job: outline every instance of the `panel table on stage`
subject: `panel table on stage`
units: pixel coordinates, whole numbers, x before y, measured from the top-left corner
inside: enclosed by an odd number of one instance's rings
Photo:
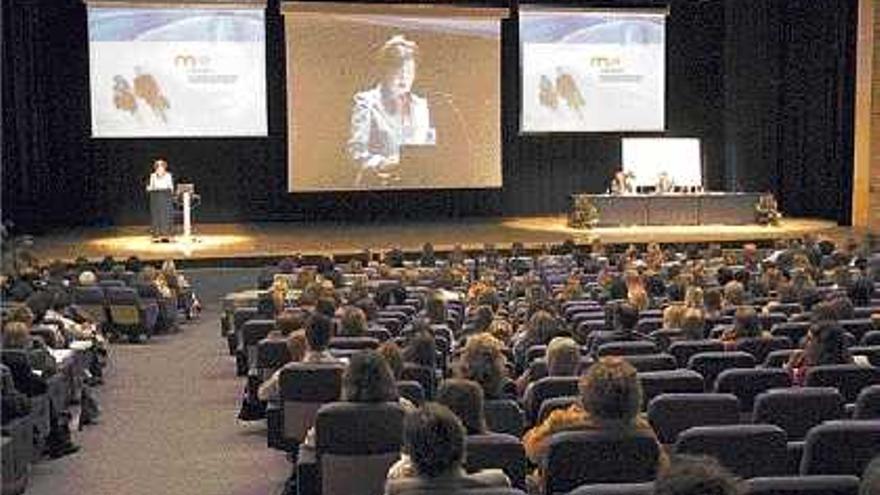
[[[591,204],[598,211],[598,226],[673,225],[744,225],[756,223],[755,206],[759,200],[761,193],[715,193],[681,194],[670,194],[618,195],[600,194],[578,194],[572,195],[573,204]]]

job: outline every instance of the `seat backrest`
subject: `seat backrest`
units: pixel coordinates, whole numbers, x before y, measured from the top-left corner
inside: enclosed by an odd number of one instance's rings
[[[689,359],[687,367],[701,374],[705,381],[707,389],[711,389],[718,375],[724,370],[738,368],[754,368],[755,364],[755,358],[750,354],[739,351],[732,351],[730,352],[706,352],[695,354]]]
[[[379,345],[379,340],[375,338],[366,336],[362,337],[332,337],[329,342],[328,347],[331,349],[360,350],[376,349]]]
[[[524,400],[525,412],[529,421],[534,422],[537,418],[542,403],[547,399],[555,397],[578,395],[578,377],[569,377],[549,376],[536,381],[531,384]]]
[[[866,333],[875,329],[873,321],[869,318],[840,320],[839,323],[845,332],[852,334],[856,342],[859,342]]]
[[[798,351],[795,349],[783,349],[769,352],[761,365],[766,368],[782,368],[787,363],[788,363],[792,355]]]
[[[571,491],[568,495],[654,495],[654,482],[646,482],[644,483],[626,483],[604,484],[595,484],[583,485]]]
[[[412,380],[401,380],[397,382],[397,388],[400,396],[407,399],[417,406],[421,405],[425,400],[425,393],[420,383]]]
[[[739,408],[737,397],[731,394],[723,393],[686,393],[682,394],[662,394],[653,398],[649,404],[647,410],[648,418],[657,435],[659,442],[663,444],[674,444],[681,432],[696,426],[730,425],[739,423]]]
[[[618,341],[605,343],[599,346],[597,353],[598,356],[619,355],[640,355],[655,354],[657,351],[656,343],[649,341],[642,340],[638,341]]]
[[[649,338],[656,343],[661,352],[666,352],[672,343],[678,341],[686,340],[686,337],[683,331],[680,329],[671,328],[673,329],[660,329],[650,333]]]
[[[797,322],[791,322],[777,323],[771,327],[771,334],[774,336],[784,336],[789,338],[793,344],[798,345],[807,334],[811,323],[808,321],[799,321]]]
[[[120,306],[123,305],[137,305],[139,302],[139,297],[137,292],[135,289],[127,287],[107,287],[104,292],[108,304]]]
[[[800,467],[800,475],[814,475],[818,474],[835,475],[850,475],[861,476],[867,464],[880,453],[880,420],[839,420],[826,422],[811,429],[807,435]]]
[[[786,433],[780,428],[774,425],[742,424],[740,425],[710,426],[694,427],[680,433],[674,449],[676,454],[701,454],[716,457],[722,465],[738,476],[745,478],[780,475],[785,474],[787,464]]]
[[[863,335],[859,343],[862,346],[880,346],[880,330],[875,330],[867,332]]]
[[[864,366],[852,364],[846,365],[828,365],[812,367],[807,372],[805,385],[819,387],[828,386],[837,388],[848,403],[854,402],[863,388],[876,384],[880,384],[880,368],[869,366]]]
[[[525,413],[516,401],[508,399],[496,399],[484,401],[484,409],[487,425],[492,432],[509,434],[521,438],[525,428]]]
[[[258,317],[258,309],[255,307],[239,307],[234,310],[233,315],[233,331],[240,331],[245,323],[250,320]]]
[[[275,324],[274,320],[260,319],[250,319],[242,325],[242,341],[245,347],[250,347],[255,346],[271,332],[275,328]]]
[[[662,317],[650,317],[644,318],[644,317],[639,319],[635,329],[638,333],[647,334],[652,332],[661,328],[663,322]]]
[[[746,352],[752,355],[757,363],[763,363],[770,352],[779,350],[790,349],[794,347],[792,342],[787,336],[776,336],[769,338],[747,338],[737,340],[735,349],[738,351]]]
[[[844,404],[843,398],[835,388],[825,387],[793,387],[789,388],[772,389],[758,395],[755,400],[753,411],[753,422],[757,423],[777,425],[786,431],[789,441],[798,441],[803,439],[811,428],[825,421],[843,418]]]
[[[854,476],[816,475],[814,476],[796,476],[762,477],[753,478],[744,482],[744,495],[859,495],[859,478]]]
[[[659,354],[629,355],[623,358],[630,363],[639,372],[649,372],[656,371],[673,370],[677,368],[677,363],[674,357],[669,354],[663,353]]]
[[[256,368],[264,370],[273,370],[278,368],[290,361],[291,357],[287,347],[286,342],[278,340],[264,340],[257,343],[256,364]]]
[[[873,385],[863,389],[860,393],[856,401],[853,419],[880,419],[880,385]]]
[[[282,369],[279,378],[280,395],[283,406],[283,436],[287,439],[292,439],[302,442],[308,429],[314,424],[314,419],[318,410],[323,404],[340,400],[342,373],[345,367],[341,364],[335,364],[295,363]]]
[[[699,393],[704,391],[704,380],[702,376],[695,371],[686,369],[677,369],[675,370],[639,373],[638,375],[643,391],[643,407],[646,407],[649,402],[655,397],[663,393]]]
[[[360,403],[334,402],[323,406],[318,410],[315,422],[316,453],[321,475],[321,495],[346,495],[354,493],[383,493],[388,468],[398,459],[403,441],[403,428],[404,412],[398,403]]]
[[[572,405],[580,402],[580,396],[562,396],[560,397],[554,397],[546,399],[543,401],[539,409],[537,419],[534,424],[540,424],[554,411],[560,409],[567,409]]]
[[[724,347],[721,341],[708,339],[706,340],[689,340],[673,342],[668,349],[668,353],[674,356],[680,368],[686,367],[691,356],[703,352],[716,352],[723,351]]]
[[[469,435],[466,439],[466,457],[465,468],[470,472],[475,472],[484,469],[502,469],[511,481],[513,486],[520,489],[525,489],[526,463],[524,448],[519,438],[506,434],[490,433],[481,435]]]
[[[432,400],[435,394],[436,388],[436,370],[432,367],[421,366],[411,363],[405,363],[401,376],[401,380],[415,381],[421,384],[427,400]]]
[[[659,446],[652,433],[639,431],[624,434],[610,431],[568,431],[555,434],[550,438],[547,454],[543,464],[545,494],[566,493],[581,485],[591,483],[645,482],[655,479],[659,453]]]
[[[720,393],[730,393],[736,396],[739,401],[740,411],[747,412],[752,412],[755,397],[761,393],[771,389],[791,387],[791,375],[786,370],[775,368],[755,368],[753,369],[727,369],[720,373],[716,379],[714,390]]]

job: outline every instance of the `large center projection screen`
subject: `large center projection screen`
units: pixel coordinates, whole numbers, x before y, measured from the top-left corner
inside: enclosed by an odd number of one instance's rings
[[[92,128],[92,136],[100,138],[267,136],[265,64],[265,25],[262,7],[205,6],[197,8],[190,5],[178,7],[119,7],[108,4],[95,4],[88,7]]]
[[[414,5],[353,6],[309,3],[284,6],[288,61],[289,191],[296,192],[352,190],[494,188],[501,187],[500,116],[500,14],[446,6]]]
[[[665,12],[599,11],[556,10],[524,7],[519,16],[522,79],[521,132],[621,132],[662,131],[665,126]]]

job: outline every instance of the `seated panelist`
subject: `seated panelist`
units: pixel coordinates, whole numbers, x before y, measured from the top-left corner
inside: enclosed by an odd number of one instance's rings
[[[632,194],[634,191],[632,180],[632,175],[621,170],[616,172],[612,180],[610,189],[612,194],[618,195],[627,194]]]
[[[656,194],[667,194],[673,192],[674,188],[674,183],[672,179],[667,172],[664,171],[659,174],[655,189]]]

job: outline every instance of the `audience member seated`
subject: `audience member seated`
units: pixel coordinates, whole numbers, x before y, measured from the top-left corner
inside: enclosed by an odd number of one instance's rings
[[[823,365],[847,364],[852,362],[852,358],[846,346],[843,330],[838,323],[831,321],[821,321],[811,325],[805,341],[804,348],[793,353],[785,367],[791,375],[793,384],[799,386],[805,383],[807,372],[811,367]]]
[[[42,340],[31,338],[28,325],[20,321],[6,321],[2,327],[3,344],[2,361],[10,370],[15,389],[30,397],[34,397],[48,392],[48,379],[57,372],[57,365],[53,356],[46,348]],[[70,415],[66,408],[62,410],[52,405],[50,400],[50,429],[45,448],[50,458],[57,458],[77,452],[81,448],[72,442],[69,426]]]
[[[506,359],[502,351],[504,344],[488,333],[481,333],[468,338],[460,357],[457,367],[458,377],[476,382],[482,387],[485,399],[490,400],[510,398],[511,391],[515,392],[515,386],[507,376]]]
[[[611,331],[603,331],[593,332],[589,338],[589,347],[591,354],[595,355],[601,345],[609,342],[622,341],[649,340],[647,336],[638,332],[635,330],[639,320],[639,314],[636,308],[629,304],[624,303],[618,305],[614,311],[614,318],[613,318],[615,330]]]
[[[5,425],[16,419],[27,416],[30,412],[31,406],[27,395],[16,389],[12,374],[10,368],[4,364],[0,364],[0,387],[0,399],[2,399],[2,424]]]
[[[463,466],[465,455],[465,429],[458,417],[445,406],[435,403],[427,403],[421,408],[407,415],[404,424],[404,453],[408,455],[414,468],[414,476],[390,477],[386,485],[385,495],[402,495],[432,491],[439,493],[455,493],[460,490],[466,489],[500,487],[510,487],[510,481],[501,470],[488,470],[470,474],[466,473]]]
[[[549,440],[553,434],[564,431],[593,430],[614,431],[624,435],[629,431],[636,431],[653,434],[653,430],[645,417],[641,414],[642,390],[634,367],[618,356],[607,356],[599,359],[579,381],[580,402],[567,408],[554,411],[540,424],[528,431],[523,439],[526,455],[530,461],[539,466],[547,452]],[[535,487],[542,486],[540,471],[536,471],[533,481]],[[660,464],[665,464],[665,458],[661,457]]]
[[[715,458],[706,456],[674,456],[667,468],[661,469],[654,484],[654,495],[739,495],[743,493],[739,485],[739,481],[721,465]]]
[[[367,327],[366,317],[363,311],[355,306],[348,305],[341,307],[338,311],[338,322],[337,335],[341,337],[360,337],[366,335]]]
[[[766,332],[762,331],[761,324],[757,311],[751,306],[740,306],[735,310],[734,317],[733,326],[722,334],[721,340],[725,342],[725,347],[732,350],[738,340],[749,338],[769,338],[770,334]]]
[[[293,332],[288,338],[288,350],[292,360],[289,364],[298,362],[313,363],[336,363],[341,361],[328,352],[327,348],[332,332],[332,320],[320,314],[313,314],[307,321],[304,335],[299,331]],[[279,393],[279,381],[281,372],[285,366],[274,372],[259,388],[258,393],[260,400],[269,400],[277,398]],[[303,339],[306,343],[303,349]],[[296,358],[301,355],[301,359]]]
[[[705,336],[706,321],[704,317],[704,313],[702,309],[692,308],[688,308],[685,312],[681,322],[681,329],[685,339],[694,340],[702,340]]]
[[[550,341],[545,355],[547,366],[547,376],[577,376],[580,365],[580,348],[574,339],[567,337],[555,337]],[[543,377],[531,377],[531,368],[528,368],[517,381],[517,391],[524,396],[524,402],[529,403],[530,387],[532,381]]]

